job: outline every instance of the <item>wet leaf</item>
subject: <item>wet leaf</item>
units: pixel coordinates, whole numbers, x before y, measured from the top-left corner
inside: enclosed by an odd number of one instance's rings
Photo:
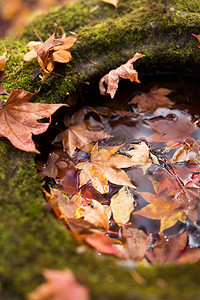
[[[119,190],[119,192],[112,196],[110,206],[111,209],[113,214],[113,218],[117,224],[124,224],[128,222],[130,218],[130,215],[134,208],[134,199],[126,185]]]
[[[46,278],[47,282],[42,284],[32,292],[28,294],[28,300],[81,300],[89,300],[89,293],[86,287],[85,287],[77,282],[75,277],[71,271],[69,270],[62,270],[64,271],[49,269],[45,269],[43,272],[44,277]]]
[[[99,83],[99,88],[102,95],[110,94],[111,98],[114,98],[116,92],[118,88],[118,85],[120,78],[125,79],[129,79],[136,82],[141,83],[138,79],[138,74],[136,70],[133,67],[132,63],[136,61],[137,59],[146,56],[140,53],[136,53],[133,58],[129,60],[123,65],[114,70],[112,70],[107,74],[102,77]],[[104,84],[106,84],[108,88],[105,88]]]
[[[156,265],[163,265],[161,264],[176,262],[179,258],[181,254],[181,253],[185,248],[187,244],[187,233],[185,232],[183,233],[178,235],[172,238],[168,241],[165,237],[164,234],[160,234],[160,240],[155,243],[152,251],[147,251],[147,256],[148,260],[152,263]]]
[[[115,153],[121,148],[122,145],[119,146],[109,147],[106,149],[98,149],[98,145],[97,142],[93,148],[92,147],[91,153],[91,157],[90,161],[86,162],[77,163],[76,167],[81,170],[79,178],[80,178],[80,186],[84,185],[90,180],[97,191],[103,194],[108,192],[108,181],[115,184],[120,185],[125,185],[130,187],[135,188],[125,171],[120,168],[127,168],[132,166],[132,162],[130,158],[120,154]]]
[[[130,144],[135,148],[132,150],[130,150],[126,152],[127,154],[131,155],[131,158],[133,165],[137,165],[141,166],[144,172],[145,173],[147,169],[151,166],[152,163],[159,164],[157,157],[150,152],[150,149],[145,142],[142,141],[140,144]]]
[[[200,164],[200,141],[198,140],[191,139],[190,141],[184,141],[181,146],[177,149],[173,156],[171,160],[172,163],[181,162],[189,162],[197,164]]]
[[[50,118],[53,113],[59,108],[67,105],[63,104],[54,104],[32,103],[27,102],[37,93],[32,93],[22,90],[12,90],[6,103],[3,107],[0,108],[0,136],[8,138],[12,144],[16,147],[24,151],[32,151],[38,153],[40,152],[36,150],[35,145],[32,139],[32,134],[37,135],[42,133],[46,131],[50,124],[51,123],[38,123],[37,120],[44,118]]]
[[[68,115],[64,121],[64,123],[69,128],[62,132],[54,139],[53,143],[59,142],[62,141],[63,145],[63,147],[70,156],[73,156],[74,152],[76,148],[81,149],[86,151],[93,147],[84,148],[89,144],[94,141],[102,140],[102,139],[110,137],[107,133],[103,130],[101,122],[95,122],[95,124],[90,125],[90,123],[86,121],[85,122],[83,121],[85,114],[85,113],[82,109],[81,111],[77,113],[72,116],[71,120],[70,121]]]
[[[181,144],[189,139],[191,139],[191,134],[195,132],[198,128],[197,124],[192,120],[191,115],[186,112],[182,111],[177,114],[170,114],[165,117],[157,117],[153,119],[147,120],[144,121],[149,124],[156,132],[147,138],[152,141],[157,141],[160,139],[161,142],[166,142],[167,146],[165,150],[172,148],[178,147]]]
[[[180,204],[167,197],[164,195],[157,195],[147,192],[143,192],[139,193],[149,204],[144,207],[140,210],[134,213],[151,219],[161,220],[160,228],[160,232],[162,232],[166,229],[172,227],[179,220],[185,224],[186,218],[184,211],[180,208]]]
[[[122,232],[124,241],[123,244],[123,248],[125,249],[126,253],[126,258],[131,259],[135,261],[141,261],[144,257],[148,249],[148,244],[150,239],[143,231],[136,228],[130,228],[126,229],[123,225]]]
[[[165,96],[172,92],[174,91],[166,88],[159,88],[156,86],[154,86],[150,91],[149,93],[143,93],[140,95],[135,96],[129,103],[130,104],[137,104],[137,108],[139,113],[148,111],[152,113],[158,108],[161,107],[172,107],[174,104],[173,100],[172,102],[168,97]]]

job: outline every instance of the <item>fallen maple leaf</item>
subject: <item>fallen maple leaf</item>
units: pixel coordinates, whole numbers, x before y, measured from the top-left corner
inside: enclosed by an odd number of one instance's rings
[[[184,223],[185,223],[186,219],[186,215],[182,208],[180,208],[180,204],[175,201],[171,200],[173,199],[168,199],[167,196],[163,195],[157,195],[147,192],[141,192],[139,193],[146,201],[150,204],[148,204],[138,211],[136,211],[133,213],[143,216],[147,218],[153,219],[160,220],[160,232],[162,232],[168,228],[172,227],[179,220]]]
[[[28,300],[84,300],[89,300],[89,293],[87,288],[77,282],[75,277],[71,271],[69,270],[62,270],[64,271],[49,269],[45,269],[43,272],[44,277],[47,279],[47,282],[42,284],[32,292],[28,294]]]
[[[66,37],[66,34],[63,28],[60,26],[62,33],[62,37],[60,38],[56,38],[57,24],[54,23],[55,27],[54,33],[44,42],[33,42],[35,41],[30,42],[27,46],[31,49],[28,53],[24,55],[23,60],[28,61],[36,57],[41,68],[42,77],[42,80],[46,79],[50,74],[53,71],[55,62],[65,63],[70,61],[71,59],[71,53],[66,50],[70,48],[73,46],[77,39],[77,37]]]
[[[35,148],[35,145],[32,139],[32,134],[37,135],[42,133],[46,131],[50,124],[51,123],[38,123],[37,120],[44,118],[50,118],[53,113],[59,108],[67,104],[52,104],[32,103],[28,103],[31,97],[32,97],[37,93],[33,93],[22,90],[12,90],[7,100],[6,104],[0,107],[0,137],[4,137],[8,138],[15,147],[25,151],[32,151],[38,153],[40,152]]]
[[[165,117],[157,117],[153,119],[147,120],[144,121],[149,124],[149,125],[157,132],[148,137],[148,140],[154,141],[158,141],[161,137],[161,142],[166,142],[167,144],[165,151],[169,149],[177,147],[185,141],[186,141],[191,138],[191,134],[195,132],[198,128],[197,123],[192,121],[191,115],[184,111],[181,111],[176,114],[171,114],[171,113]]]
[[[128,222],[130,218],[130,215],[134,208],[134,199],[126,185],[119,190],[119,192],[112,196],[110,205],[111,211],[112,209],[113,217],[114,221],[120,225],[120,224],[124,224]]]
[[[70,121],[68,116],[64,119],[64,123],[67,128],[68,126],[68,129],[62,132],[57,136],[56,137],[53,142],[54,143],[62,141],[63,145],[63,147],[66,151],[72,157],[76,148],[81,149],[86,151],[90,149],[90,147],[86,148],[86,146],[90,144],[91,142],[104,139],[110,137],[102,128],[102,123],[98,122],[95,122],[94,126],[90,126],[90,123],[86,121],[84,123],[83,121],[85,114],[84,110],[80,110],[80,111],[74,114]]]
[[[148,111],[152,113],[159,107],[172,107],[174,103],[175,102],[171,101],[168,97],[165,96],[172,92],[174,91],[166,88],[159,88],[156,86],[154,86],[150,91],[149,93],[143,93],[140,95],[135,96],[129,103],[130,104],[138,104],[137,107],[137,109],[139,113]]]
[[[141,166],[144,173],[145,173],[147,169],[151,166],[152,163],[157,164],[159,164],[157,157],[150,152],[150,149],[145,142],[142,141],[140,144],[130,144],[135,148],[126,152],[127,154],[131,155],[131,158],[133,165],[139,165]]]
[[[127,259],[131,259],[137,262],[137,261],[141,261],[144,257],[148,249],[148,244],[150,239],[143,231],[136,228],[127,228],[127,229],[123,226],[122,228],[123,242],[122,246],[125,251],[125,256]]]
[[[130,187],[135,188],[125,171],[120,168],[127,168],[132,166],[131,158],[116,153],[121,147],[122,145],[119,146],[109,147],[106,149],[98,149],[98,144],[97,142],[93,148],[92,147],[91,154],[91,158],[89,162],[82,162],[77,164],[76,167],[81,170],[79,178],[80,178],[80,187],[86,184],[90,180],[97,191],[103,194],[108,192],[108,181],[115,184],[120,185],[125,185]]]
[[[136,61],[137,59],[146,56],[140,53],[136,53],[133,58],[129,60],[123,65],[114,70],[112,70],[107,74],[102,77],[99,83],[99,87],[101,95],[111,94],[110,95],[113,99],[118,88],[118,85],[120,78],[125,79],[129,79],[132,81],[140,82],[138,79],[138,73],[133,67],[132,63]],[[107,86],[107,91],[104,85],[105,82]]]
[[[160,234],[160,240],[154,244],[154,246],[153,251],[148,250],[146,254],[148,259],[151,263],[158,265],[163,265],[161,264],[176,262],[179,258],[181,254],[182,251],[186,248],[187,242],[187,233],[185,232],[176,236],[175,236],[168,241],[167,240],[164,235],[165,234]]]

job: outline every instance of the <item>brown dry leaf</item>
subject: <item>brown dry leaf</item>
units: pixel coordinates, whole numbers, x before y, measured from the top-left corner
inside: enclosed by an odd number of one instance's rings
[[[91,200],[91,202],[92,206],[83,206],[79,207],[76,211],[76,216],[79,215],[79,217],[84,217],[84,220],[92,224],[96,227],[100,229],[104,229],[107,231],[109,228],[109,221],[107,216],[106,211],[104,208],[104,206],[97,201],[95,200]]]
[[[114,221],[120,225],[120,224],[124,224],[128,222],[130,218],[130,215],[134,208],[134,199],[129,190],[128,187],[124,186],[116,194],[112,196],[110,205],[111,211],[112,209],[113,217]]]
[[[127,154],[131,155],[131,158],[133,165],[137,165],[141,166],[144,173],[145,173],[147,169],[151,166],[152,163],[157,164],[159,164],[157,157],[150,152],[150,149],[145,142],[142,141],[140,144],[130,144],[135,148],[132,150],[130,150],[126,152]]]
[[[41,68],[42,77],[41,75],[42,80],[46,79],[50,74],[53,71],[55,62],[65,63],[70,61],[71,59],[71,53],[66,50],[70,48],[73,46],[77,39],[77,37],[66,37],[66,35],[64,29],[60,26],[62,33],[62,37],[60,38],[56,38],[57,24],[54,23],[55,26],[55,30],[53,34],[44,42],[33,42],[35,41],[30,42],[27,46],[31,49],[29,52],[24,55],[23,59],[27,61],[31,60],[32,58],[37,57],[38,62]]]
[[[136,70],[134,69],[132,64],[138,59],[145,56],[146,55],[144,55],[140,53],[136,53],[133,58],[129,60],[123,65],[122,65],[116,69],[112,70],[107,74],[102,77],[99,83],[99,87],[101,95],[111,94],[110,95],[113,99],[118,88],[118,85],[120,78],[125,79],[130,79],[132,82],[135,81],[139,83],[141,82],[138,79],[138,74]],[[108,88],[105,88],[104,84],[106,84]]]
[[[53,113],[59,108],[67,104],[54,104],[32,103],[27,102],[37,93],[33,93],[22,90],[12,90],[9,96],[5,105],[0,108],[0,137],[4,137],[8,138],[15,147],[20,149],[24,151],[32,151],[38,153],[40,152],[36,150],[35,145],[32,139],[32,134],[37,135],[42,133],[46,131],[50,124],[51,123],[38,123],[37,120],[44,118],[50,118]]]
[[[84,300],[89,300],[89,293],[87,288],[77,282],[75,277],[71,271],[69,270],[62,270],[64,271],[49,269],[45,269],[43,272],[44,277],[47,279],[47,282],[42,284],[32,292],[28,294],[28,300]]]
[[[126,229],[123,225],[122,231],[122,235],[124,236],[123,248],[125,249],[126,253],[126,258],[131,259],[135,261],[141,261],[144,257],[148,249],[148,244],[150,239],[143,231],[136,228],[130,228]]]
[[[164,235],[165,234],[160,234],[160,241],[156,242],[154,246],[153,251],[148,251],[147,253],[147,257],[150,262],[156,265],[163,265],[161,264],[176,262],[179,258],[181,254],[181,252],[185,249],[187,242],[187,233],[185,232],[176,236],[175,236],[168,241],[166,239]]]
[[[89,145],[91,142],[104,139],[110,137],[102,128],[102,123],[98,122],[95,123],[95,126],[91,126],[85,121],[86,122],[81,122],[83,117],[82,118],[82,113],[81,111],[81,115],[76,113],[76,117],[72,116],[71,120],[64,120],[65,125],[68,126],[68,129],[62,132],[54,139],[53,143],[62,141],[63,145],[63,147],[68,154],[72,157],[76,148],[85,150],[86,152],[85,146]]]
[[[119,0],[101,0],[101,1],[111,4],[117,8]]]
[[[167,146],[165,150],[173,148],[180,146],[183,142],[191,139],[191,134],[195,132],[198,128],[197,123],[192,120],[191,115],[184,111],[179,112],[179,114],[172,114],[169,110],[169,114],[165,117],[157,117],[149,120],[145,120],[145,122],[149,124],[149,125],[157,132],[148,137],[148,141],[149,140],[157,142],[161,137],[161,142],[166,142]]]
[[[140,194],[145,200],[146,201],[150,203],[144,207],[140,210],[133,213],[152,219],[160,220],[160,232],[162,232],[166,229],[171,227],[176,224],[177,221],[179,220],[184,223],[185,223],[186,219],[186,215],[182,208],[180,208],[180,204],[176,202],[164,195],[159,196],[148,192],[141,192]]]
[[[138,104],[137,107],[139,113],[148,111],[152,113],[158,108],[161,107],[171,107],[175,104],[167,97],[165,96],[174,91],[166,88],[158,88],[158,86],[154,86],[150,91],[149,93],[143,93],[140,95],[135,96],[129,103],[130,104]]]
[[[180,258],[175,262],[178,264],[195,263],[199,261],[200,259],[200,249],[198,248],[186,248],[181,254]]]
[[[135,187],[131,182],[127,174],[120,168],[127,168],[132,166],[131,158],[116,153],[123,145],[110,147],[106,149],[98,149],[98,144],[97,142],[93,148],[92,147],[91,153],[91,157],[90,161],[86,162],[77,163],[76,167],[81,170],[79,178],[80,178],[80,187],[86,184],[90,180],[97,191],[103,194],[108,192],[108,181],[115,184],[120,185],[125,185],[130,187],[135,188]]]

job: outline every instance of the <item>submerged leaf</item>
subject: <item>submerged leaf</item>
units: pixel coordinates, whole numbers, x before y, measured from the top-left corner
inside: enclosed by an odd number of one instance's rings
[[[166,88],[157,88],[157,86],[154,86],[150,91],[149,93],[143,93],[140,95],[135,96],[129,103],[130,104],[137,104],[137,108],[139,113],[144,112],[150,111],[152,113],[159,107],[172,107],[174,103],[175,102],[171,101],[168,97],[165,96],[172,92],[174,91]]]

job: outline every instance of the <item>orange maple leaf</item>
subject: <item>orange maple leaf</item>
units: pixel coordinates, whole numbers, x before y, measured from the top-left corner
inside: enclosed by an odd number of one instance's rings
[[[37,93],[33,93],[22,90],[12,90],[7,100],[6,104],[0,107],[0,137],[4,137],[8,138],[15,147],[20,149],[24,151],[32,151],[38,153],[40,152],[35,148],[35,145],[32,139],[32,134],[37,135],[42,133],[46,131],[50,124],[51,123],[38,123],[37,120],[44,118],[50,118],[53,113],[59,108],[67,104],[53,104],[31,103],[27,102]]]
[[[125,171],[120,168],[127,168],[132,166],[131,158],[116,153],[121,147],[123,145],[110,147],[106,149],[98,149],[98,144],[97,142],[93,148],[92,147],[91,153],[91,157],[90,161],[86,162],[81,162],[76,165],[77,168],[81,170],[79,178],[80,178],[80,187],[86,184],[90,180],[97,191],[103,194],[108,192],[108,181],[115,184],[120,185],[125,185],[130,187],[135,188]]]
[[[171,227],[179,220],[184,223],[185,223],[186,219],[186,215],[184,211],[180,208],[180,204],[170,199],[163,195],[159,196],[148,192],[140,192],[139,194],[149,203],[139,211],[135,211],[134,213],[148,218],[153,219],[160,220],[161,224],[160,225],[160,232],[162,232],[166,229]]]

